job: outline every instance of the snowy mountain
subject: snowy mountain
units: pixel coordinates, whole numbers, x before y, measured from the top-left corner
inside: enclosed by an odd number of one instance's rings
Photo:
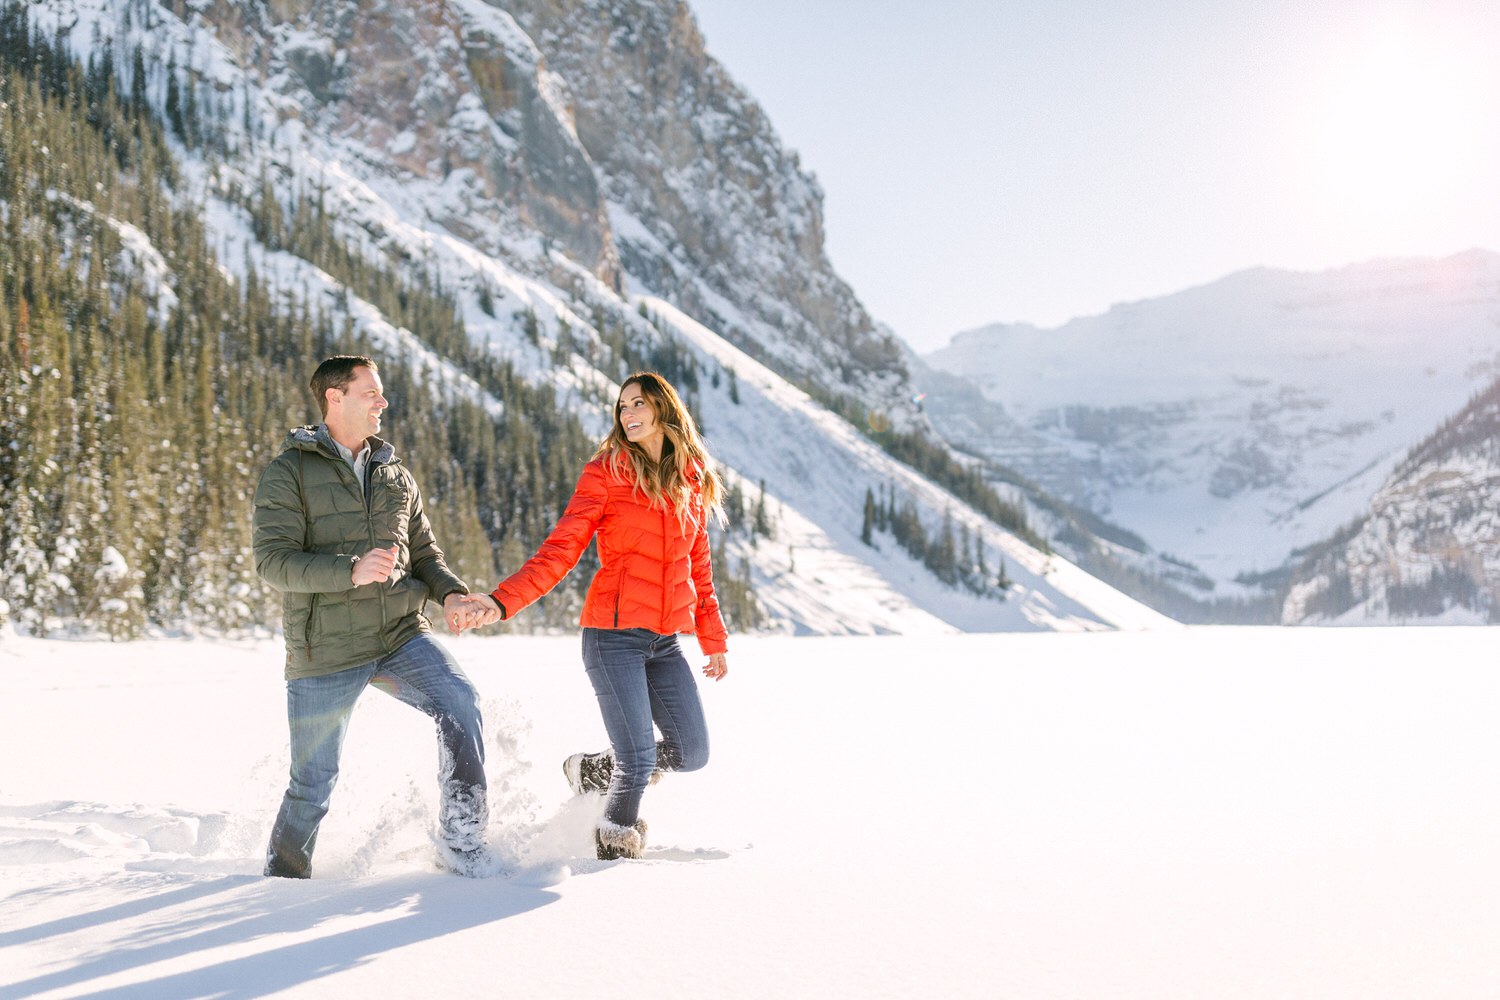
[[[369,342],[385,361],[501,415],[507,408],[460,359],[294,252],[290,232],[311,217],[375,263],[402,268],[453,294],[472,348],[547,386],[597,433],[632,351],[672,361],[730,482],[748,493],[760,486],[774,513],[768,533],[726,538],[727,565],[742,569],[775,629],[802,633],[1146,627],[1166,619],[1013,534],[893,457],[848,421],[869,414],[871,427],[922,430],[895,340],[874,326],[822,255],[820,192],[779,143],[760,111],[705,52],[686,7],[670,2],[493,6],[473,0],[386,4],[375,17],[353,3],[162,5],[145,0],[44,0],[30,8],[31,21],[48,36],[60,32],[80,59],[112,53],[122,91],[140,95],[172,123],[181,178],[230,274],[250,273]],[[888,535],[861,529],[875,490],[912,513],[947,554],[998,567],[1007,590],[982,575],[980,591],[949,586]],[[153,282],[169,294],[174,274],[165,262]]]
[[[946,347],[922,358],[935,374],[925,409],[946,436],[1138,534],[1154,549],[1200,571],[1219,596],[1254,594],[1258,588],[1233,585],[1299,561],[1296,555],[1369,509],[1370,498],[1414,446],[1500,371],[1500,255],[1475,249],[1443,260],[1385,260],[1322,273],[1253,270],[1168,297],[1123,305],[1049,330],[1002,324],[960,334]]]
[[[1281,614],[1285,623],[1383,624],[1423,620],[1480,624],[1495,621],[1500,614],[1500,515],[1495,500],[1500,494],[1500,381],[1495,382],[1407,455],[1371,500],[1369,514],[1320,546],[1294,576]]]
[[[878,332],[847,285],[834,274],[823,252],[821,189],[778,140],[760,108],[707,53],[687,5],[659,0],[616,0],[612,3],[454,0],[440,4],[392,3],[373,19],[348,0],[321,0],[293,7],[247,3],[201,5],[192,19],[234,62],[212,67],[217,88],[242,72],[266,110],[331,145],[320,151],[377,188],[390,204],[556,285],[572,281],[547,252],[553,247],[618,292],[627,269],[634,288],[650,287],[786,374],[831,389],[858,388],[872,405],[889,405],[905,384],[898,349],[890,336]],[[197,58],[191,39],[185,65]]]

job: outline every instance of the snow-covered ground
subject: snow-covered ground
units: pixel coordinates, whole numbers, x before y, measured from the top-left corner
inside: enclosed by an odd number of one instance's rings
[[[573,637],[457,639],[450,644],[485,695],[495,844],[509,874],[470,881],[431,867],[434,744],[425,719],[373,691],[358,707],[311,883],[264,880],[255,873],[286,769],[279,644],[165,640],[126,644],[0,638],[0,998],[604,996],[1435,997],[1500,996],[1500,757],[1494,750],[1500,632],[1492,629],[1191,629],[1152,632],[735,639],[728,680],[703,684],[715,755],[705,771],[667,778],[646,797],[652,844],[644,861],[600,863],[589,856],[590,801],[569,801],[557,762],[604,739]]]

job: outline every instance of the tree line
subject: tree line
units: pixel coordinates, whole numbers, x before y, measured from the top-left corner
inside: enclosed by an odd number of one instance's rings
[[[881,487],[878,495],[867,487],[860,538],[864,544],[877,548],[875,533],[889,534],[893,541],[915,559],[919,560],[940,580],[951,587],[962,587],[975,594],[1003,599],[1012,582],[1007,576],[1003,556],[996,570],[989,567],[982,536],[971,531],[966,523],[960,523],[956,532],[951,511],[945,511],[941,527],[931,532],[923,525],[916,503],[909,498],[897,504],[895,486]]]
[[[485,589],[530,554],[560,514],[595,443],[549,385],[533,386],[508,362],[471,344],[455,289],[443,287],[435,268],[344,237],[316,181],[290,182],[271,165],[228,197],[245,211],[257,245],[304,259],[330,275],[343,291],[324,299],[277,286],[249,257],[237,278],[220,266],[198,207],[186,202],[171,145],[175,141],[211,159],[228,157],[231,141],[256,141],[251,121],[238,138],[228,126],[236,95],[216,95],[173,55],[166,66],[164,114],[155,113],[141,49],[120,61],[107,45],[80,63],[62,40],[31,29],[23,1],[0,2],[0,451],[0,579],[5,613],[33,635],[93,626],[123,638],[160,630],[255,631],[279,623],[279,596],[254,574],[249,505],[258,473],[281,449],[287,428],[319,419],[305,380],[316,360],[334,353],[365,353],[379,360],[391,407],[386,433],[423,487],[429,517],[456,573]],[[569,364],[574,354],[616,379],[634,369],[658,370],[677,385],[695,416],[705,380],[738,402],[736,373],[704,364],[643,306],[637,315],[595,304],[594,337],[560,326],[551,349],[554,364]],[[730,627],[757,628],[766,618],[754,597],[749,560],[730,553],[775,537],[775,517],[732,476],[728,527],[715,535],[715,572]],[[931,538],[891,493],[881,525],[947,584],[982,591],[1005,583],[951,519]],[[442,389],[414,359],[388,354],[361,335],[348,309],[350,296],[362,298],[504,404],[496,412]],[[887,434],[877,440],[1006,527],[1034,540],[1019,509],[1002,503],[984,480],[926,440]],[[520,627],[564,627],[574,622],[597,559],[591,549],[577,573],[539,604]],[[480,283],[479,307],[493,313],[493,291]],[[536,317],[517,319],[541,347]]]
[[[260,469],[281,450],[287,428],[319,419],[305,380],[318,359],[338,352],[375,356],[392,405],[387,435],[422,484],[428,515],[456,573],[485,589],[530,554],[560,514],[595,443],[548,386],[531,386],[505,360],[471,354],[454,297],[420,270],[370,262],[335,237],[314,191],[280,201],[268,184],[242,197],[258,235],[319,265],[463,368],[504,404],[497,415],[469,399],[439,391],[413,359],[387,356],[361,336],[338,306],[272,287],[250,262],[238,281],[220,268],[196,207],[173,202],[179,184],[165,128],[141,93],[120,92],[108,52],[83,64],[71,59],[63,42],[29,29],[23,3],[0,5],[0,491],[0,580],[9,617],[33,635],[86,626],[126,639],[153,630],[254,631],[279,623],[279,596],[255,575],[250,530],[251,498]],[[521,627],[565,626],[574,621],[596,559],[591,549],[579,570],[531,613]],[[753,595],[746,594],[737,613],[753,620]]]

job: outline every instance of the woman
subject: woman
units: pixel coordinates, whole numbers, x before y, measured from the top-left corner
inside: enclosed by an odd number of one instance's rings
[[[584,469],[564,514],[535,555],[487,596],[485,624],[510,617],[551,590],[573,569],[591,538],[597,535],[601,566],[589,588],[581,618],[584,664],[597,696],[612,750],[597,754],[573,754],[563,765],[574,792],[607,791],[606,809],[594,832],[599,859],[640,858],[647,828],[637,813],[644,790],[662,771],[690,771],[703,767],[708,757],[707,727],[693,674],[678,644],[677,633],[695,633],[702,652],[710,657],[703,674],[718,681],[727,674],[726,633],[713,589],[707,529],[709,515],[723,521],[722,489],[692,419],[674,388],[658,374],[642,372],[627,377],[616,404],[612,430]],[[655,740],[653,721],[663,738]]]

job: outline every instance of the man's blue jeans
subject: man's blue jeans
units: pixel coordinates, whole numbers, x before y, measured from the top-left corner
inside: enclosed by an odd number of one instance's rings
[[[311,860],[319,825],[326,814],[337,779],[340,756],[351,713],[360,694],[371,685],[426,714],[435,720],[440,746],[440,831],[445,843],[454,851],[470,851],[481,847],[488,816],[481,717],[477,692],[449,652],[431,636],[424,633],[382,658],[330,674],[286,681],[291,755],[290,782],[272,831],[264,874],[304,878],[311,876]]]
[[[583,629],[583,661],[597,696],[613,752],[614,764],[604,818],[620,826],[630,826],[637,822],[640,802],[654,769],[689,772],[707,764],[709,747],[705,718],[694,675],[679,646],[677,636],[658,634],[646,629]],[[660,744],[655,740],[653,721],[662,734]]]

